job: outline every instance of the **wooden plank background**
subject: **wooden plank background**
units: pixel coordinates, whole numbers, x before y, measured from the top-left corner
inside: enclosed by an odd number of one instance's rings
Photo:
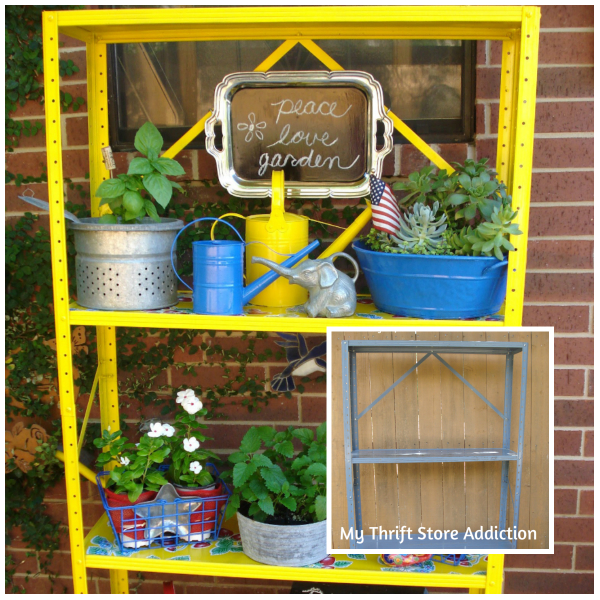
[[[536,529],[537,540],[520,541],[517,548],[548,548],[549,542],[549,428],[549,341],[547,332],[480,332],[471,330],[464,332],[333,332],[330,351],[332,374],[332,434],[332,540],[334,549],[349,549],[348,541],[341,539],[341,527],[348,530],[342,413],[341,340],[353,340],[515,341],[530,343],[524,452],[520,510],[520,529]],[[467,525],[473,529],[498,524],[500,497],[501,462],[477,463],[360,465],[363,529],[375,526],[391,529],[403,524],[415,530],[420,526],[464,531]],[[453,448],[500,447],[502,443],[502,420],[481,399],[436,360],[431,357],[358,421],[360,448]],[[424,354],[362,354],[357,354],[357,381],[358,411],[362,411]],[[504,403],[505,358],[491,355],[447,355],[440,355],[502,412]],[[519,353],[514,359],[512,413],[511,448],[517,450],[521,357]],[[511,463],[509,474],[512,494],[515,489],[516,463]],[[512,505],[509,499],[508,522],[512,526]]]

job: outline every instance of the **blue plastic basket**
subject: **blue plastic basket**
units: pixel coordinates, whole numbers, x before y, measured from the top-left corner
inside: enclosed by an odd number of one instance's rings
[[[507,260],[500,261],[494,257],[481,257],[395,254],[371,251],[362,240],[353,243],[361,269],[364,273],[375,305],[379,310],[398,316],[414,317],[424,319],[463,319],[476,318],[495,314],[500,310],[506,294],[507,272]]]
[[[220,473],[212,463],[206,463],[215,476],[215,485],[221,484],[224,492],[220,495],[202,498],[189,497],[169,501],[147,502],[116,507],[110,507],[100,478],[110,474],[107,470],[99,473],[96,478],[102,502],[121,553],[126,548],[135,550],[151,547],[173,548],[195,542],[218,538],[231,492],[226,484],[220,477]],[[200,502],[200,506],[193,510],[192,503]]]

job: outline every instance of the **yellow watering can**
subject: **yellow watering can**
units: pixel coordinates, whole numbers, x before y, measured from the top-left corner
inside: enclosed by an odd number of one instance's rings
[[[270,215],[254,215],[247,218],[246,223],[246,242],[259,241],[263,244],[252,244],[247,247],[246,260],[246,276],[249,283],[258,279],[270,270],[266,267],[252,262],[253,257],[260,257],[280,263],[287,258],[281,254],[295,254],[308,245],[308,217],[285,213],[284,202],[285,196],[283,171],[273,171],[272,180],[272,202]],[[288,307],[302,304],[306,302],[308,297],[308,292],[299,286],[290,286],[286,280],[279,278],[251,300],[251,304],[273,307]]]

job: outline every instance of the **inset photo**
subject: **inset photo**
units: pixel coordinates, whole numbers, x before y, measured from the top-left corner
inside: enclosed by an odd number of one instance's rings
[[[435,559],[438,552],[468,553],[553,553],[553,529],[550,525],[553,502],[553,475],[548,457],[553,454],[550,413],[553,385],[553,328],[470,328],[355,329],[327,328],[330,365],[328,372],[328,552],[382,553],[391,566],[413,553]]]

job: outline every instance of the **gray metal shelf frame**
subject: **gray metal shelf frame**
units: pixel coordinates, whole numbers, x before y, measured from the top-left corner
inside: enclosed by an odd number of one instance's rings
[[[499,530],[506,530],[509,489],[509,463],[516,460],[516,475],[514,496],[511,500],[513,505],[513,530],[518,532],[525,418],[528,356],[529,343],[501,342],[476,342],[387,341],[343,340],[342,344],[342,365],[344,452],[349,526],[356,532],[363,531],[361,504],[359,464],[461,462],[502,461],[500,500]],[[358,421],[399,384],[430,357],[434,357],[457,377],[497,414],[503,419],[503,448],[409,449],[360,449],[358,435]],[[416,353],[425,355],[363,410],[358,413],[356,360],[357,353],[391,353],[395,352]],[[504,406],[502,413],[490,401],[439,355],[451,353],[504,355],[506,359]],[[349,538],[351,549],[434,549],[447,550],[472,549],[516,549],[517,540],[497,540],[485,542],[466,539],[464,532],[458,534],[458,539],[450,542],[431,538],[422,541],[416,535],[405,537],[403,542],[364,535],[361,544],[355,535]],[[516,452],[510,448],[511,417],[514,356],[518,353],[522,353],[518,447]]]

